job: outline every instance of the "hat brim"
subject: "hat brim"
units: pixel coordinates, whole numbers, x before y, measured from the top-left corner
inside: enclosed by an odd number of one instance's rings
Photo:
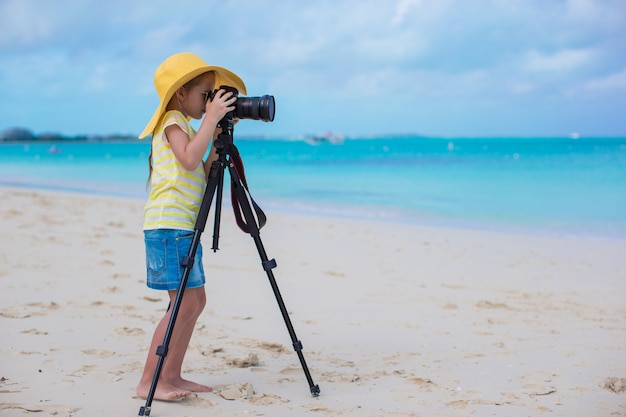
[[[231,71],[225,68],[217,66],[203,66],[195,69],[179,80],[168,89],[166,93],[162,98],[158,106],[147,125],[139,136],[140,140],[154,133],[156,127],[165,111],[167,105],[174,94],[177,90],[189,81],[201,74],[212,71],[216,74],[215,88],[222,86],[230,86],[236,88],[240,94],[247,94],[245,84],[241,78]]]

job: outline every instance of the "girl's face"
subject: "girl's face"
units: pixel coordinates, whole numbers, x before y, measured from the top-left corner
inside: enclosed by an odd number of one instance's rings
[[[209,93],[214,90],[214,77],[210,72],[209,74],[205,74],[196,82],[195,82],[190,86],[182,88],[182,99],[180,100],[181,110],[184,115],[196,119],[201,119],[205,112],[207,98]]]

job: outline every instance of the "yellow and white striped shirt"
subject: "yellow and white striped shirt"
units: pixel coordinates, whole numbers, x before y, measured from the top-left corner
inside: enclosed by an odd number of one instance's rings
[[[206,185],[204,165],[200,163],[196,169],[192,171],[186,170],[176,158],[168,141],[165,132],[166,127],[175,124],[179,125],[192,141],[196,133],[183,114],[178,111],[169,111],[163,117],[162,121],[155,131],[152,141],[152,163],[153,169],[151,178],[149,198],[144,208],[144,221],[143,230],[163,229],[194,230],[195,223]]]

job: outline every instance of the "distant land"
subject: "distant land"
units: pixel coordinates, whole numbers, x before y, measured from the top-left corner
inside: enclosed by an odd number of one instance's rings
[[[68,136],[57,133],[50,133],[36,134],[27,128],[21,127],[15,127],[0,132],[0,143],[33,142],[93,142],[116,141],[126,141],[130,142],[139,140],[136,135],[124,134],[96,135],[86,135]],[[305,141],[311,144],[329,143],[334,144],[339,144],[343,143],[344,135],[327,132],[321,134],[300,135],[285,137],[278,137],[274,136],[270,137],[263,135],[246,135],[236,137],[241,140],[263,140],[272,139],[296,141]]]
[[[4,143],[27,142],[92,142],[115,141],[139,141],[137,135],[125,134],[95,135],[83,135],[69,136],[56,133],[50,133],[36,134],[27,128],[19,127],[15,127],[0,132],[0,144]],[[270,138],[264,135],[240,135],[237,139],[246,140],[264,140]],[[289,140],[300,140],[313,135],[291,138],[281,138]],[[276,137],[271,138],[276,139]]]
[[[0,132],[0,143],[7,142],[35,142],[39,141],[43,142],[54,141],[64,141],[68,142],[87,141],[91,141],[95,142],[100,141],[132,141],[137,140],[137,136],[131,135],[116,134],[110,135],[89,135],[67,136],[55,133],[36,134],[25,128],[12,128]]]

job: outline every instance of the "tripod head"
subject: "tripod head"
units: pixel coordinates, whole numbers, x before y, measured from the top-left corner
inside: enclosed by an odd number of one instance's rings
[[[232,116],[232,113],[228,113],[217,125],[218,128],[221,128],[221,133],[219,133],[217,138],[214,141],[214,145],[218,154],[222,155],[227,153],[231,145],[233,144],[234,120]]]

